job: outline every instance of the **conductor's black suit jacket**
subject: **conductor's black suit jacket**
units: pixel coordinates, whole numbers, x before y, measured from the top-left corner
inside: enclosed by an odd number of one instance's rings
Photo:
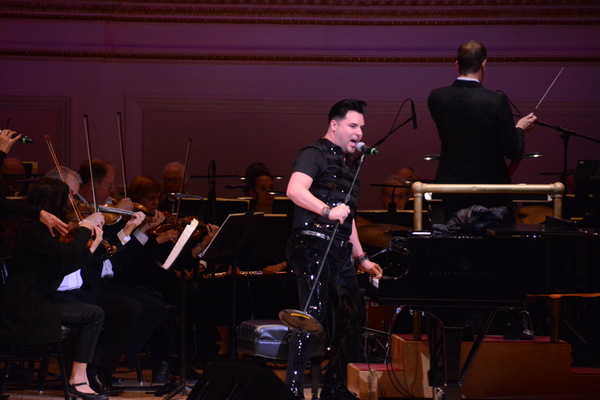
[[[521,156],[524,148],[524,132],[515,126],[514,119],[506,96],[486,89],[478,82],[457,79],[451,86],[436,89],[431,92],[428,99],[428,106],[432,117],[436,124],[441,142],[441,154],[436,176],[436,183],[479,184],[498,184],[511,183],[505,158],[515,159]],[[456,195],[449,198],[458,203],[454,206],[463,208],[476,203],[489,207],[504,205],[510,206],[506,196],[490,196]]]

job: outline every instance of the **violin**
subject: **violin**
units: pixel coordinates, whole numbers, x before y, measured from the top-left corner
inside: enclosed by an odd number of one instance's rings
[[[60,242],[65,243],[69,243],[75,239],[77,228],[80,226],[74,221],[69,221],[68,226],[67,230],[68,230],[67,234],[63,235],[58,238]],[[91,236],[86,245],[86,248],[90,248],[93,242],[93,238]]]
[[[170,230],[176,230],[181,234],[187,225],[188,225],[193,221],[194,217],[192,216],[177,219],[172,213],[166,212],[162,212],[165,216],[165,220],[159,225],[145,232],[154,236],[158,236]],[[207,225],[200,221],[198,225],[191,237],[192,240],[197,240],[207,235],[208,233]]]
[[[98,211],[102,213],[103,215],[107,214],[113,216],[110,218],[116,218],[115,216],[132,216],[136,214],[136,211],[132,211],[119,208],[111,204],[105,204],[103,205],[98,205]],[[154,216],[150,215],[147,211],[138,210],[143,212],[147,216],[143,223],[150,223],[154,222]],[[119,217],[116,217],[117,221]]]
[[[96,213],[96,211],[93,206],[83,202],[79,200],[74,199],[73,207],[73,211],[67,214],[67,219],[70,221],[74,221],[79,222],[89,215]],[[101,212],[104,217],[105,221],[105,225],[113,225],[119,220],[119,216],[113,213]]]

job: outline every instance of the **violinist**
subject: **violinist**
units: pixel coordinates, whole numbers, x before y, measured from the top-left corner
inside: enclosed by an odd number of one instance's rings
[[[62,235],[67,234],[67,224],[59,218],[45,210],[29,205],[24,204],[17,201],[11,200],[5,198],[5,192],[0,192],[0,210],[3,215],[7,215],[27,218],[32,219],[37,219],[47,227],[51,235],[55,237],[55,232]],[[5,158],[14,143],[20,139],[22,135],[8,129],[0,131],[0,172],[2,169]]]
[[[151,177],[146,175],[140,175],[132,180],[128,188],[128,192],[133,202],[143,208],[147,214],[160,216],[165,215],[163,224],[156,229],[155,239],[159,246],[147,260],[150,265],[157,266],[157,261],[164,261],[173,247],[168,245],[160,246],[167,243],[175,244],[181,231],[184,227],[185,220],[176,220],[173,215],[167,212],[163,213],[158,210],[161,187],[159,183]],[[169,282],[173,277],[169,277],[166,282],[162,268],[149,268],[145,266],[141,266],[144,270],[138,270],[135,274],[135,281],[142,279],[150,286],[157,288],[162,287],[166,290],[163,294],[171,301],[178,302],[178,282]],[[198,264],[192,261],[210,242],[217,232],[219,227],[211,224],[203,225],[206,230],[206,234],[199,235],[196,245],[192,247],[191,253],[187,255],[189,265]],[[186,270],[187,277],[190,281],[195,270]],[[169,287],[173,286],[174,293],[169,295],[165,285]],[[158,276],[152,277],[152,271],[159,271]]]
[[[159,266],[168,256],[182,229],[181,219],[177,221],[171,214],[165,220],[164,229],[148,242],[155,242],[154,246],[148,246],[142,262],[138,263],[127,271],[128,282],[138,288],[149,287],[158,290],[163,296],[168,304],[179,304],[181,299],[180,286],[180,272],[174,269],[165,270]],[[145,175],[141,175],[134,178],[128,186],[128,192],[133,202],[143,208],[146,212],[151,214],[155,213],[162,214],[158,209],[161,192],[161,185],[152,177]],[[185,266],[186,281],[190,290],[185,291],[188,296],[194,296],[193,277],[199,272],[195,266],[202,265],[196,260],[198,253],[205,248],[215,235],[219,228],[217,226],[208,224],[206,228],[206,234],[202,237],[194,238],[194,234],[190,240],[192,247],[190,252],[182,254],[181,264]],[[164,359],[153,366],[153,376],[160,376],[160,372],[165,366]],[[189,315],[193,315],[193,310],[196,309],[193,299],[186,304],[190,307]],[[192,322],[193,318],[189,318],[188,323]],[[195,347],[189,346],[190,350]]]
[[[140,317],[139,306],[127,300],[123,301],[122,297],[114,294],[110,291],[98,291],[98,285],[101,281],[104,262],[110,256],[105,252],[96,252],[89,265],[80,265],[78,269],[64,277],[58,289],[63,296],[89,304],[93,304],[101,307],[105,314],[105,318],[101,333],[94,354],[93,360],[88,366],[88,373],[92,378],[100,375],[104,377],[111,375],[117,364],[125,346],[126,341]],[[60,172],[56,168],[45,174],[46,178],[59,180],[64,179],[74,196],[78,193],[81,181],[80,175],[75,171],[69,168],[61,166]],[[121,392],[106,385],[101,385],[97,381],[91,384],[97,392],[109,395],[115,395]],[[105,284],[110,284],[109,280]]]
[[[42,344],[61,341],[61,323],[77,327],[77,336],[72,354],[73,360],[68,390],[72,394],[86,400],[106,400],[106,396],[96,392],[90,387],[86,374],[87,364],[91,362],[104,319],[104,313],[100,307],[71,300],[61,295],[56,291],[63,277],[73,271],[76,265],[88,263],[102,240],[103,215],[97,213],[87,216],[76,229],[74,239],[66,244],[51,235],[40,221],[31,221],[22,226],[15,238],[16,242],[12,258],[10,259],[8,279],[0,298],[0,340],[25,344]],[[34,207],[64,218],[67,211],[69,187],[62,182],[51,179],[42,179],[31,191],[27,200],[28,204]],[[94,233],[95,237],[88,249],[88,243]]]
[[[139,290],[126,282],[126,271],[137,266],[147,250],[146,246],[150,239],[144,232],[162,221],[161,217],[149,223],[145,223],[146,215],[141,211],[136,213],[128,222],[120,221],[111,227],[112,233],[108,240],[119,247],[119,251],[112,257],[103,261],[100,284],[96,290],[101,294],[112,298],[119,297],[122,304],[127,304],[135,309],[140,316],[127,339],[123,352],[126,358],[133,363],[148,342],[152,354],[161,354],[163,350],[156,350],[153,346],[160,347],[165,345],[158,340],[149,341],[153,335],[154,331],[162,324],[166,316],[166,306],[159,292],[148,290]],[[79,170],[82,180],[82,184],[78,194],[79,198],[86,203],[101,202],[111,203],[109,196],[114,187],[115,169],[108,161],[93,159],[92,164],[93,180],[90,174],[90,169],[87,161],[83,163]],[[111,393],[116,393],[111,384],[113,371],[106,368],[99,370],[92,370],[89,376],[92,384]],[[115,206],[131,211],[133,207],[130,198],[124,198]],[[153,378],[153,383],[165,383],[159,382]],[[92,196],[95,190],[96,199]],[[93,191],[91,184],[95,185]]]
[[[184,176],[185,166],[180,162],[174,161],[166,164],[163,169],[162,176],[162,192],[164,196],[159,205],[159,210],[168,211],[172,213],[176,213],[176,199],[175,199],[167,193],[179,193],[183,183],[183,187],[187,186],[189,178],[185,177],[185,183],[184,180]]]
[[[173,218],[169,217],[160,227],[165,227],[156,236],[150,237],[148,246],[140,261],[131,266],[125,273],[129,283],[135,286],[147,286],[158,290],[168,303],[177,303],[179,298],[178,289],[178,280],[172,270],[166,271],[158,265],[156,261],[165,261],[179,236],[179,232],[173,224]],[[156,213],[164,218],[164,214],[158,210],[161,187],[159,183],[151,177],[145,175],[141,175],[134,178],[128,186],[128,193],[131,197],[131,200],[148,214],[152,215]]]
[[[98,159],[94,159],[91,165],[86,161],[81,165],[78,171],[81,177],[82,183],[77,198],[89,205],[95,204],[104,205],[111,205],[117,208],[129,211],[133,210],[131,202],[128,198],[121,199],[117,204],[111,196],[115,193],[115,170],[112,164],[104,160]],[[108,231],[105,230],[109,237],[115,234],[122,226],[122,224],[107,227]],[[127,240],[120,236],[121,241]],[[94,199],[94,192],[96,197]]]

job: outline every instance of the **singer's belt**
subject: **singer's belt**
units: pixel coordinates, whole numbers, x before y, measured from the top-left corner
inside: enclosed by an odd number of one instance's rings
[[[310,230],[302,230],[298,232],[299,234],[304,235],[313,236],[327,241],[332,240],[330,236],[323,233]],[[340,247],[345,247],[349,242],[349,240],[343,240],[335,238],[334,237],[333,244]]]

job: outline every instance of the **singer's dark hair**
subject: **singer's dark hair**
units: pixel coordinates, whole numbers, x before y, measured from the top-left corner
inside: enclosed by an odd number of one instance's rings
[[[328,119],[328,123],[334,120],[343,119],[349,111],[355,111],[361,114],[364,114],[364,111],[367,105],[366,101],[354,99],[346,99],[338,102],[330,109]]]
[[[483,63],[487,58],[487,50],[483,44],[474,40],[472,40],[461,45],[458,50],[457,57],[459,72],[461,75],[465,75],[469,73],[474,73],[479,71]]]

